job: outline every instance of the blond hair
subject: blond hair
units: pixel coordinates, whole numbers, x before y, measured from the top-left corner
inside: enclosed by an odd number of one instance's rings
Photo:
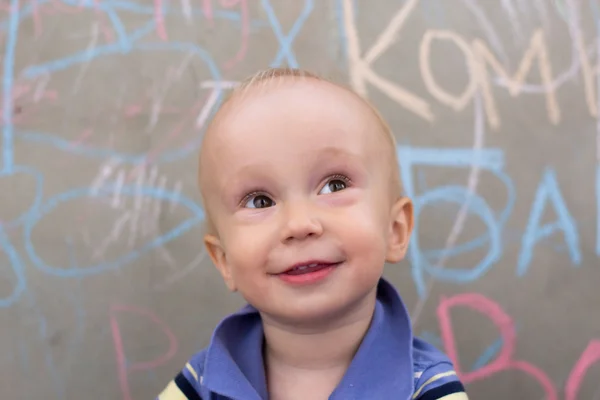
[[[314,80],[329,83],[346,91],[360,100],[367,106],[376,118],[384,134],[384,138],[388,141],[390,152],[388,155],[392,164],[392,171],[391,182],[393,200],[396,200],[402,196],[402,186],[399,169],[396,147],[396,140],[388,124],[377,109],[366,99],[347,86],[337,83],[304,69],[292,68],[268,68],[257,72],[243,80],[235,87],[223,101],[219,109],[207,127],[206,134],[218,123],[218,118],[227,105],[234,101],[239,101],[245,98],[252,88],[253,89],[264,87],[272,88],[274,84],[292,79],[296,81],[301,80]],[[206,228],[209,233],[215,233],[215,228],[213,222],[206,207],[206,194],[203,190],[202,179],[200,179],[200,188],[202,200],[205,208],[205,214]]]

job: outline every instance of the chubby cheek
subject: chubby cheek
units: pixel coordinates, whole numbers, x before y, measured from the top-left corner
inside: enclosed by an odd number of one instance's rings
[[[368,205],[358,205],[349,210],[348,214],[341,218],[341,222],[339,228],[339,234],[343,236],[346,250],[354,258],[370,265],[377,265],[381,264],[381,268],[385,262],[386,238],[387,226],[386,228],[385,221],[373,207]]]
[[[254,229],[242,228],[230,233],[225,239],[225,246],[229,265],[235,277],[244,276],[251,274],[256,274],[258,270],[264,269],[265,261],[268,254],[268,244],[264,239],[264,235],[262,235]]]

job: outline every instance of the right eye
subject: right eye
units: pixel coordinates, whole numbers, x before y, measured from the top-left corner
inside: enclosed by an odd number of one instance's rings
[[[264,208],[271,207],[275,205],[275,203],[272,199],[267,196],[263,194],[257,194],[248,196],[244,204],[244,208]]]

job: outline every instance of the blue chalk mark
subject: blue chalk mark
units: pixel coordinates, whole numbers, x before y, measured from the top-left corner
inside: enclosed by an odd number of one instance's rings
[[[99,8],[104,10],[110,21],[114,30],[116,31],[117,37],[117,42],[122,52],[127,52],[131,50],[132,42],[128,36],[125,27],[116,12],[110,8],[103,6],[101,2]]]
[[[407,195],[414,200],[415,230],[409,250],[411,260],[413,277],[420,297],[425,296],[424,272],[444,281],[463,283],[471,282],[479,278],[500,258],[502,249],[502,228],[513,207],[515,195],[512,181],[504,172],[504,155],[500,149],[444,149],[398,146],[398,156],[402,177]],[[425,205],[442,202],[464,203],[468,201],[467,213],[479,216],[488,228],[485,234],[467,243],[448,250],[424,252],[419,248],[419,214]],[[476,194],[470,194],[464,186],[445,186],[430,190],[421,195],[416,195],[412,169],[413,165],[437,166],[455,168],[470,168],[474,166],[494,173],[506,186],[508,197],[507,205],[498,215],[490,208],[485,200]],[[447,256],[474,249],[489,241],[490,247],[484,258],[474,268],[438,268],[432,265],[432,258]]]
[[[40,132],[18,132],[17,138],[24,141],[47,144],[70,153],[96,158],[106,158],[111,157],[125,163],[138,164],[146,160],[146,153],[134,154],[121,152],[111,149],[103,149],[83,144],[75,146],[69,141],[58,136]],[[91,51],[87,50],[67,57],[27,68],[24,72],[24,76],[31,78],[69,68],[80,63],[87,62],[101,56],[120,54],[121,50],[119,45],[112,44],[98,47]],[[211,80],[221,80],[221,74],[215,62],[207,51],[191,43],[169,42],[171,43],[139,43],[133,45],[132,50],[142,52],[171,52],[169,51],[192,53],[202,60],[208,68],[211,75]],[[169,151],[160,154],[155,161],[159,163],[179,160],[196,151],[203,137],[199,135],[195,140],[188,145],[182,148]],[[148,26],[141,29],[148,29]],[[219,99],[224,95],[220,94]]]
[[[130,40],[128,40],[125,28],[118,15],[110,5],[110,2],[101,2],[95,3],[89,0],[80,3],[79,1],[71,0],[59,0],[65,5],[76,8],[83,8],[103,11],[107,16],[112,24],[112,28],[117,32],[117,42],[125,52],[131,45]],[[32,11],[33,7],[27,9],[27,12]],[[41,3],[42,2],[38,2],[38,8]]]
[[[526,273],[533,256],[533,248],[537,242],[559,230],[563,231],[565,241],[568,247],[571,260],[574,265],[581,265],[582,257],[579,245],[579,239],[576,224],[569,212],[560,191],[554,170],[548,167],[544,172],[542,179],[538,187],[534,201],[532,205],[530,216],[522,240],[522,247],[519,255],[517,272],[518,276],[522,276]],[[538,227],[548,200],[552,202],[559,220],[551,226]]]
[[[283,34],[281,25],[275,13],[269,0],[261,0],[261,4],[267,14],[268,19],[280,45],[280,48],[274,60],[271,64],[271,67],[276,67],[280,66],[285,58],[289,67],[296,68],[299,66],[291,46],[306,20],[311,13],[314,7],[313,0],[305,0],[303,10],[293,25],[287,36]]]
[[[348,44],[347,35],[345,27],[345,21],[343,0],[336,0],[335,5],[336,18],[338,26],[338,32],[340,40],[339,46],[341,46],[343,62],[342,64],[345,66],[347,65],[346,61],[348,60]],[[356,14],[357,8],[355,5],[354,9]]]
[[[490,234],[487,232],[478,237],[462,244],[455,245],[449,249],[425,250],[423,254],[430,263],[439,261],[446,257],[454,257],[467,252],[475,250],[482,247],[490,241]],[[498,214],[498,224],[501,232],[512,211],[516,198],[516,194],[513,182],[505,173],[496,172],[495,174],[504,184],[507,191],[507,203],[502,211]]]
[[[89,62],[99,57],[104,56],[120,54],[124,52],[122,46],[119,43],[100,46],[90,50],[84,50],[66,57],[38,65],[28,67],[23,72],[23,76],[30,79],[43,75],[66,69],[82,63]],[[219,80],[221,75],[211,55],[204,49],[191,43],[177,42],[170,42],[168,43],[146,43],[133,45],[125,51],[127,53],[134,51],[179,51],[192,53],[204,61],[209,69],[212,80]],[[136,31],[138,37],[140,32],[146,32],[149,28],[146,26]]]
[[[475,362],[471,368],[472,371],[478,370],[486,365],[498,354],[502,347],[504,342],[501,337],[495,341],[486,349],[484,351],[480,356]]]
[[[0,308],[5,308],[9,307],[18,300],[18,299],[24,292],[26,288],[26,279],[24,271],[24,265],[16,250],[11,244],[7,235],[0,225],[0,251],[4,252],[8,257],[9,262],[16,278],[16,282],[11,294],[3,298],[0,298]]]
[[[150,16],[154,16],[154,7],[137,4],[124,1],[120,1],[100,2],[97,6],[95,3],[86,1],[83,5],[73,1],[69,1],[68,5],[77,7],[82,6],[94,10],[98,9],[105,10],[108,6],[112,10],[123,11]],[[240,13],[233,11],[216,10],[212,13],[214,18],[228,20],[238,24],[235,25],[240,27],[242,18]],[[39,7],[51,0],[36,0],[37,3],[29,2],[22,7],[19,17],[19,22],[29,17],[33,12],[35,3]],[[252,30],[255,31],[269,26],[268,22],[259,20],[251,20],[250,25]],[[180,7],[165,5],[164,15],[168,15],[172,14],[179,15],[183,15]],[[202,10],[193,8],[191,13],[193,17],[206,17]],[[0,30],[7,29],[8,23],[6,22],[0,22]]]
[[[14,154],[13,133],[14,126],[12,121],[13,107],[14,60],[18,34],[19,20],[19,0],[10,0],[10,8],[8,30],[5,46],[3,84],[3,136],[2,151],[3,157],[2,172],[9,173],[12,171]]]
[[[50,1],[51,0],[40,0],[36,2],[38,3],[30,2],[23,5],[19,12],[15,15],[10,14],[8,18],[3,20],[3,22],[0,22],[0,30],[10,30],[10,27],[13,17],[17,18],[17,23],[19,23],[26,19],[33,11],[35,5],[40,6]]]
[[[24,229],[24,240],[27,253],[36,268],[48,274],[64,278],[83,277],[91,276],[111,270],[115,270],[129,263],[155,248],[177,238],[204,220],[204,212],[195,202],[180,194],[151,187],[139,188],[128,186],[118,189],[120,195],[131,196],[143,195],[162,200],[166,200],[183,205],[192,211],[193,217],[186,220],[170,231],[151,240],[138,250],[134,250],[116,260],[88,266],[75,268],[62,268],[48,265],[38,256],[31,238],[34,227],[44,216],[63,203],[84,197],[107,196],[112,196],[117,189],[116,185],[107,185],[102,187],[101,192],[96,195],[91,193],[89,188],[79,188],[58,195],[48,200],[39,209],[37,213],[27,220]]]
[[[482,276],[487,269],[501,257],[501,231],[493,212],[482,197],[470,193],[463,187],[457,186],[446,186],[429,191],[425,194],[420,196],[417,204],[415,208],[415,226],[418,226],[418,218],[421,210],[425,205],[441,202],[453,202],[457,204],[461,204],[468,200],[470,201],[468,212],[478,215],[488,228],[488,233],[490,237],[490,249],[484,258],[474,267],[470,269],[448,268],[433,267],[421,253],[415,253],[419,263],[425,271],[438,278],[448,281],[453,281],[459,283],[471,282]],[[415,235],[411,244],[414,251],[418,251],[419,247],[419,236]],[[419,269],[414,272],[420,274]]]
[[[468,242],[456,245],[449,249],[443,249],[429,250],[424,252],[424,256],[431,262],[435,260],[439,261],[440,260],[445,257],[454,257],[467,252],[475,250],[483,246],[490,240],[489,235],[486,233],[479,237]]]
[[[498,354],[502,348],[504,343],[503,339],[504,338],[500,337],[484,350],[480,356],[475,362],[472,367],[472,371],[478,370],[478,369],[482,368],[490,363]],[[515,335],[519,328],[519,327],[516,323],[515,328]]]
[[[33,66],[26,68],[23,72],[23,77],[31,79],[42,75],[51,73],[72,67],[78,64],[89,62],[96,58],[103,56],[117,54],[121,53],[121,46],[118,44],[108,44],[110,45],[98,46],[90,50],[85,50],[68,56],[64,58],[48,62],[37,66]]]
[[[12,172],[8,173],[4,173],[0,171],[0,180],[4,176],[13,176],[21,173],[27,175],[32,176],[35,180],[34,198],[31,207],[26,211],[13,220],[2,223],[0,223],[0,227],[4,226],[4,227],[9,229],[14,228],[22,224],[26,218],[28,218],[37,208],[41,203],[43,195],[43,190],[44,176],[38,171],[30,167],[20,166],[17,165],[12,167]]]
[[[344,4],[344,0],[336,0],[334,5],[335,9],[336,19],[338,26],[339,37],[342,55],[341,63],[344,69],[348,68],[347,67],[348,53],[348,42],[347,33],[345,27]],[[354,13],[355,18],[359,16],[358,0],[353,0],[352,5]]]
[[[138,41],[144,37],[152,33],[156,28],[156,22],[153,18],[143,26],[129,35],[132,44]],[[127,50],[131,50],[130,48]]]
[[[498,354],[502,348],[504,342],[501,336],[493,342],[493,343],[483,350],[483,351],[477,359],[472,366],[470,370],[475,371],[482,368],[490,363]],[[443,344],[439,336],[429,331],[423,331],[420,336],[431,344],[437,347],[442,348]],[[515,326],[515,331],[518,331],[518,326]]]

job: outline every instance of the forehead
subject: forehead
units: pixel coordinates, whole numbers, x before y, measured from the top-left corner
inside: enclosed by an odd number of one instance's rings
[[[209,151],[214,162],[227,164],[226,170],[237,165],[264,163],[274,161],[284,161],[299,157],[305,157],[322,153],[333,156],[347,154],[358,156],[366,156],[382,136],[377,120],[368,107],[361,100],[351,93],[330,83],[315,81],[288,82],[268,84],[264,87],[252,88],[231,104],[219,117],[218,128],[214,132]]]

